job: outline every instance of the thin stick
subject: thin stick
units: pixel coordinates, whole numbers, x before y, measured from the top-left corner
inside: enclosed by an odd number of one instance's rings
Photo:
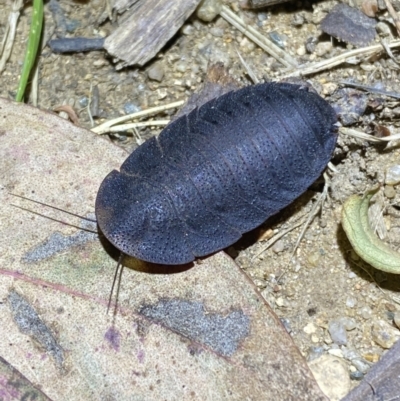
[[[306,218],[304,218],[290,226],[289,228],[280,232],[268,240],[266,244],[259,253],[258,253],[254,256],[253,256],[251,260],[253,261],[271,247],[274,243],[287,234],[303,224],[306,220]]]
[[[3,40],[0,47],[0,53],[2,56],[0,60],[0,74],[5,68],[5,66],[10,56],[13,45],[15,38],[17,22],[20,14],[20,11],[23,7],[23,0],[15,0],[12,6],[12,10],[8,18],[8,25],[5,30]]]
[[[184,104],[184,100],[179,101],[164,105],[155,107],[125,116],[120,117],[106,122],[96,127],[92,128],[92,132],[99,134],[103,134],[109,132],[110,127],[127,121],[158,113],[167,110],[174,108],[177,108]]]
[[[358,83],[347,81],[339,81],[338,83],[341,85],[352,87],[366,91],[370,93],[374,93],[398,99],[400,99],[400,93],[392,91],[387,91]]]
[[[351,58],[355,58],[357,56],[361,56],[359,62],[360,62],[367,57],[386,49],[381,44],[366,47],[352,50],[326,60],[319,62],[298,67],[297,69],[283,75],[279,78],[284,78],[288,77],[309,75],[326,70],[330,69],[346,62]],[[390,49],[400,47],[400,40],[397,40],[387,44]]]
[[[40,62],[36,63],[34,67],[32,80],[31,83],[31,96],[30,96],[32,103],[33,106],[37,107],[38,103],[39,82],[39,63]]]
[[[384,137],[379,138],[362,132],[354,129],[344,128],[346,127],[342,127],[339,129],[339,133],[359,139],[367,140],[371,142],[381,143],[384,142],[389,142],[395,140],[399,140],[400,138],[400,134],[392,135]]]
[[[240,31],[269,54],[282,64],[287,67],[296,67],[298,62],[293,58],[286,52],[280,48],[267,38],[255,29],[247,24],[227,7],[223,5],[220,14],[223,18]]]
[[[328,162],[328,165],[327,165],[329,169],[330,170],[335,173],[338,173],[338,171],[335,166],[334,166],[332,162]]]
[[[108,130],[109,133],[125,131],[141,127],[152,126],[165,126],[171,121],[169,120],[153,120],[155,121],[137,122],[138,123],[123,124],[111,127]]]
[[[259,83],[259,81],[253,70],[250,67],[243,58],[238,49],[235,49],[241,62],[247,73],[255,85]]]
[[[387,54],[398,66],[399,64],[399,63],[393,54],[391,50],[388,46],[387,40],[383,39],[381,39],[381,43],[383,47],[384,47]]]
[[[320,195],[317,201],[314,205],[299,235],[292,253],[291,259],[294,255],[307,229],[313,220],[316,216],[321,210],[326,199],[328,195],[329,184],[329,180],[328,177],[326,173],[324,173],[325,182],[324,186],[323,191]]]

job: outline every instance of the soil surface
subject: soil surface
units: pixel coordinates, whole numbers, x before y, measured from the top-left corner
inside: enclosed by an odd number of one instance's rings
[[[366,264],[355,254],[340,225],[342,204],[351,194],[360,194],[378,182],[382,188],[374,198],[375,217],[373,221],[385,241],[395,250],[400,246],[399,189],[389,173],[400,169],[400,152],[397,144],[378,145],[340,135],[332,162],[335,170],[326,170],[329,181],[328,197],[320,212],[307,229],[298,247],[294,250],[303,226],[293,229],[264,251],[267,240],[291,227],[310,213],[321,195],[324,185],[323,177],[294,203],[230,248],[228,252],[252,278],[263,295],[280,318],[303,354],[310,361],[323,354],[339,356],[346,364],[353,388],[369,369],[398,338],[400,276],[383,273]],[[285,71],[280,64],[219,16],[211,22],[202,22],[194,14],[156,57],[143,68],[130,67],[116,72],[112,59],[103,51],[63,55],[55,54],[46,46],[42,50],[39,67],[39,108],[50,109],[66,104],[72,106],[78,115],[80,126],[92,128],[87,107],[90,98],[98,91],[98,109],[93,111],[94,124],[150,107],[186,99],[202,86],[209,65],[221,61],[241,86],[251,82],[238,56],[238,51],[259,80],[277,80]],[[347,64],[306,78],[317,91],[336,107],[341,109],[349,127],[374,134],[378,131],[398,132],[400,110],[396,99],[346,88],[346,93],[338,83],[348,80],[393,91],[399,90],[398,67],[387,55],[381,54],[358,64]],[[278,44],[301,64],[332,57],[346,50],[346,45],[320,32],[320,22],[337,2],[325,1],[312,4],[308,2],[286,3],[266,9],[243,10],[237,2],[225,2],[240,16]],[[103,10],[103,0],[76,2],[72,1],[58,3],[57,20],[47,4],[45,14],[45,38],[66,35],[70,37],[106,37],[113,29],[111,22],[99,23]],[[20,17],[13,52],[1,76],[0,95],[11,99],[15,96],[29,28],[31,7],[27,6]],[[137,133],[114,133],[111,139],[131,152],[142,141],[160,132],[160,128],[144,128]],[[0,17],[0,35],[4,32],[8,6],[3,5]],[[153,119],[171,117],[177,110],[173,110]],[[384,11],[378,16],[387,27],[387,15]],[[344,107],[340,103],[348,95]]]

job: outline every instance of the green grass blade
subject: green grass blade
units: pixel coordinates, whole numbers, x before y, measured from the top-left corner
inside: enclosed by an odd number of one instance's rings
[[[43,0],[33,0],[33,9],[31,25],[30,30],[26,52],[24,62],[22,69],[19,85],[16,97],[16,101],[22,102],[29,77],[35,62],[40,41],[42,29],[43,21]]]

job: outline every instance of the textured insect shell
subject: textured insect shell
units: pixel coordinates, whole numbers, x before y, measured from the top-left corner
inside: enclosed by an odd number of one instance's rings
[[[290,203],[307,189],[319,176],[330,159],[336,143],[336,114],[330,105],[319,96],[298,85],[282,83],[269,83],[245,87],[217,98],[171,123],[156,137],[151,138],[134,151],[121,166],[120,172],[114,170],[103,180],[96,199],[96,214],[99,227],[108,240],[122,252],[145,261],[164,264],[184,264],[229,246],[238,240],[242,234],[256,227]]]

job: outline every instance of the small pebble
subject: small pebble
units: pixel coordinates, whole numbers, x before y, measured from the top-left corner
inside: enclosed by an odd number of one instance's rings
[[[375,363],[379,361],[380,357],[380,355],[376,353],[365,353],[367,354],[363,354],[364,359],[368,362]]]
[[[348,360],[351,361],[354,359],[359,359],[360,357],[360,356],[356,350],[344,346],[340,349],[342,349],[343,357]]]
[[[253,281],[256,286],[261,289],[265,288],[267,286],[265,281],[263,280],[257,279],[259,278],[254,278]],[[229,252],[230,255],[233,255],[231,254],[233,253]]]
[[[333,342],[328,332],[326,332],[325,331],[323,340],[325,344],[329,345],[333,343]]]
[[[262,22],[266,21],[268,18],[268,14],[263,12],[259,12],[257,15],[258,20]]]
[[[203,0],[197,9],[197,17],[201,20],[207,22],[209,22],[213,20],[220,12],[222,8],[222,3],[218,0]]]
[[[351,380],[360,381],[364,378],[364,374],[356,370],[355,372],[351,372],[350,374],[350,378]]]
[[[317,358],[321,357],[324,353],[325,352],[324,347],[320,346],[312,346],[309,348],[308,359],[307,357],[308,362],[309,362]]]
[[[329,349],[328,352],[331,355],[341,358],[343,358],[343,353],[341,349],[337,348],[331,348],[333,349]]]
[[[372,338],[377,344],[386,349],[390,349],[399,338],[400,336],[400,332],[395,328],[391,325],[385,321],[381,320],[375,320],[371,328]]]
[[[315,344],[319,343],[320,341],[319,336],[315,335],[317,334],[312,334],[311,337],[311,342]]]
[[[332,355],[323,355],[319,358],[315,359],[308,363],[309,366],[320,388],[329,399],[331,401],[339,401],[350,391],[350,379],[345,361]]]
[[[273,252],[278,253],[282,252],[284,249],[284,241],[282,240],[278,240],[272,247]]]
[[[288,301],[281,297],[280,297],[276,299],[276,305],[279,307],[288,307],[289,305]]]
[[[296,54],[299,56],[304,56],[306,53],[306,49],[304,45],[300,45],[298,49],[296,50]]]
[[[345,327],[342,321],[340,320],[333,320],[329,322],[328,330],[333,342],[339,345],[346,345],[347,343],[347,335]]]
[[[182,29],[182,33],[187,36],[189,36],[193,34],[195,30],[194,26],[190,24],[185,25]]]
[[[376,29],[380,36],[383,37],[390,36],[391,34],[391,30],[390,26],[386,23],[382,21],[380,22],[378,22],[376,26]]]
[[[350,298],[347,298],[346,302],[346,306],[350,308],[354,308],[357,304],[357,299],[353,297],[348,297]]]
[[[396,195],[396,192],[393,186],[387,185],[385,185],[384,190],[384,194],[386,198],[390,199],[394,199]]]
[[[141,110],[138,106],[131,102],[126,102],[123,107],[126,114],[131,114],[137,112]]]
[[[330,42],[321,42],[316,45],[315,49],[315,53],[320,57],[321,57],[327,54],[331,51],[333,47],[332,42],[328,41]]]
[[[350,317],[345,317],[340,319],[341,322],[344,326],[347,331],[349,331],[354,330],[357,326],[355,319],[354,319]]]
[[[164,68],[162,64],[160,63],[155,63],[155,64],[151,66],[147,73],[149,79],[161,82],[164,76]]]
[[[358,358],[356,359],[351,360],[352,365],[356,367],[357,370],[364,374],[367,373],[370,368],[370,364],[369,364],[365,361],[361,359]]]
[[[325,95],[331,95],[337,90],[338,86],[336,83],[332,82],[328,82],[328,83],[323,84],[322,89],[322,93]]]
[[[394,185],[396,185],[400,183],[400,165],[391,165],[386,171],[385,184],[393,186]]]
[[[337,91],[337,96],[339,96],[339,99],[333,106],[337,114],[342,125],[346,126],[354,124],[358,122],[360,117],[364,115],[368,105],[368,98],[364,93],[359,91],[352,88],[342,88]]]
[[[315,37],[310,37],[306,40],[305,47],[308,53],[314,53],[316,46],[318,42],[318,39]]]
[[[214,27],[210,29],[210,33],[215,37],[222,37],[224,34],[224,29],[218,27]]]
[[[301,26],[305,23],[305,19],[303,15],[300,13],[295,13],[292,18],[291,23],[292,26],[296,26],[297,27]]]
[[[307,256],[308,265],[309,263],[310,267],[317,267],[321,258],[321,256],[320,252],[316,251],[311,253]]]
[[[76,29],[80,27],[81,23],[79,20],[73,19],[68,19],[66,25],[66,29],[68,33],[74,33]]]
[[[283,49],[285,49],[286,39],[285,35],[282,35],[274,31],[273,31],[268,34],[268,35],[271,41],[279,47]]]
[[[139,83],[137,86],[138,91],[143,92],[146,90],[146,85],[142,83]]]
[[[82,107],[83,108],[88,106],[89,101],[88,97],[84,96],[80,98],[78,102],[80,107]]]
[[[373,64],[369,63],[364,62],[366,63],[361,63],[360,66],[361,69],[367,72],[371,72],[372,71],[376,68]]]
[[[280,320],[284,327],[286,331],[290,334],[292,331],[291,325],[290,324],[290,320],[285,318],[280,318]]]
[[[245,52],[249,52],[253,50],[254,50],[255,46],[254,42],[250,41],[249,39],[245,37],[240,42],[240,46]]]
[[[165,99],[167,97],[168,93],[166,89],[167,88],[161,88],[156,91],[157,95],[157,99],[160,100]]]
[[[186,71],[187,67],[187,63],[184,61],[180,61],[175,64],[175,69],[179,72],[184,73]]]
[[[393,319],[396,326],[400,329],[400,312],[395,312],[394,315],[394,319]]]
[[[327,13],[326,12],[321,10],[315,9],[312,18],[312,23],[317,26],[319,26],[322,20],[326,17]]]
[[[363,319],[367,320],[371,318],[372,316],[372,311],[370,307],[368,306],[364,306],[359,310],[359,314]]]
[[[307,334],[311,334],[316,332],[317,331],[317,327],[311,322],[307,324],[303,329],[303,331]]]

